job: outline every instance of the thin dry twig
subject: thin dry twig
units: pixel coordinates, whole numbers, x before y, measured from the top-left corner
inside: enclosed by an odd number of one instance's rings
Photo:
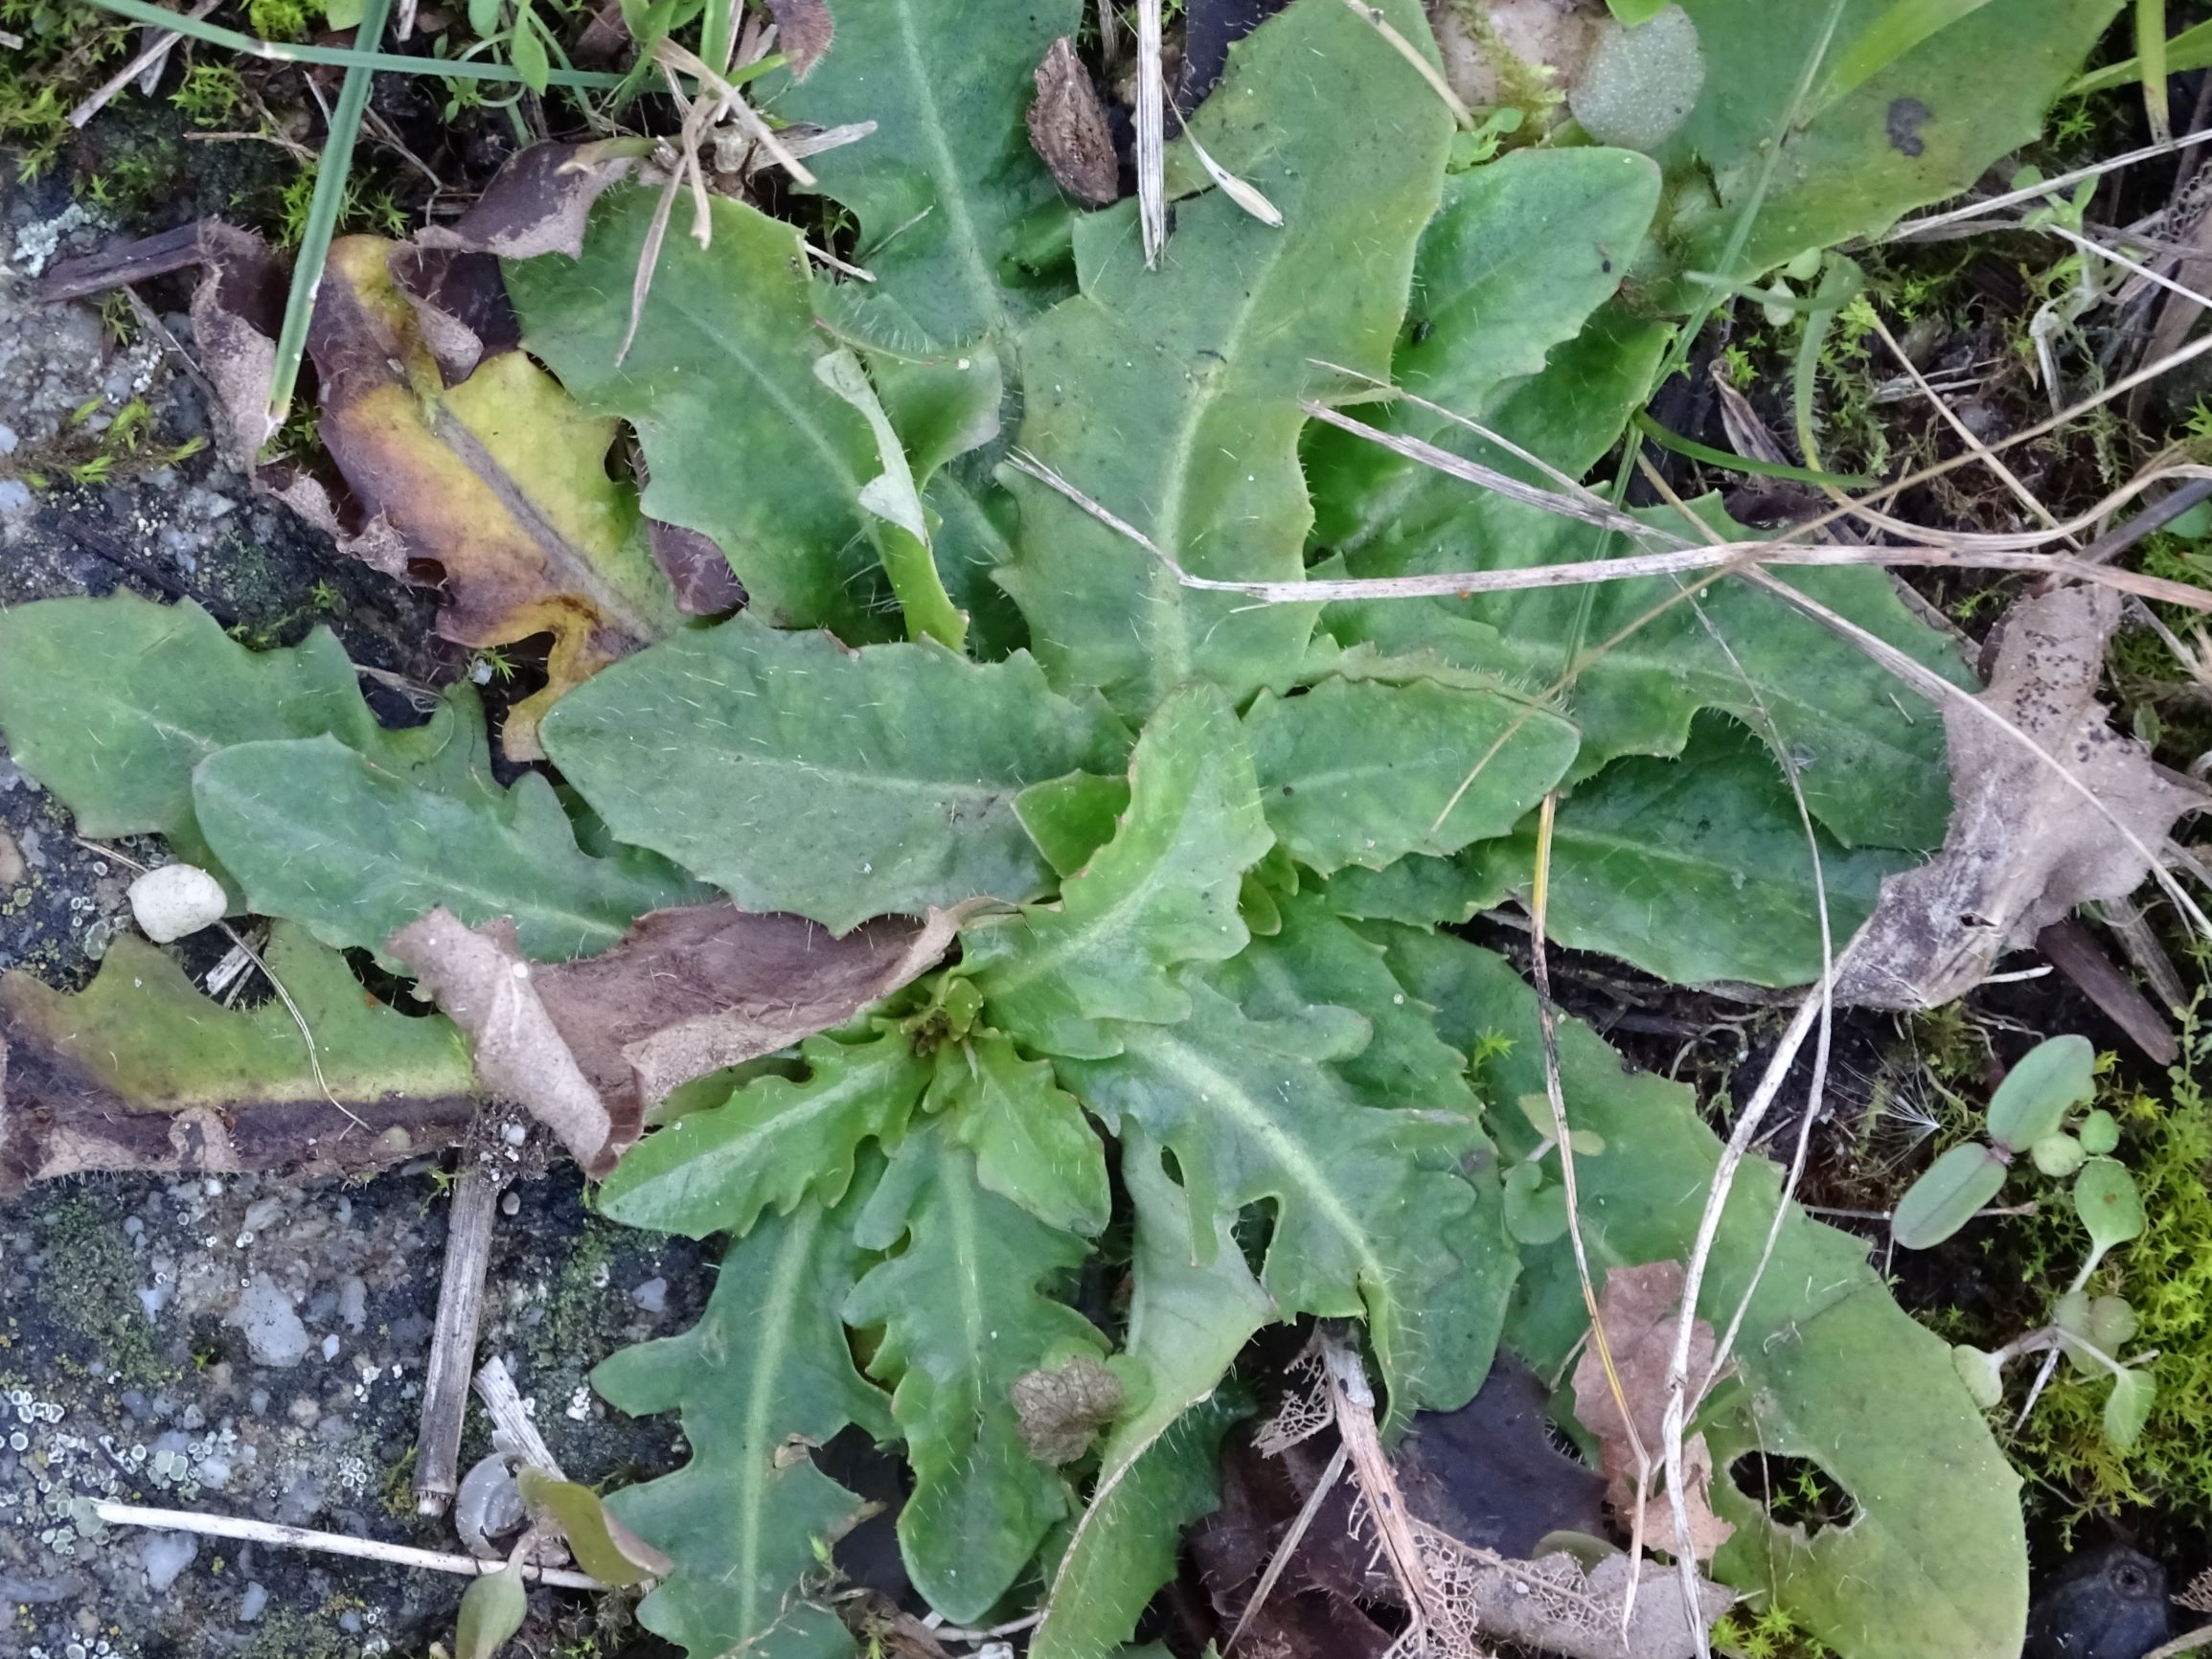
[[[1877,334],[1898,362],[1906,377],[1964,444],[1977,455],[2018,501],[2053,532],[2063,534],[2055,517],[2018,477],[1949,405],[1913,362],[1874,307],[1868,307]],[[1830,498],[1841,500],[1839,491],[1829,489]],[[2067,535],[2068,544],[2076,544],[2076,537]]]
[[[2212,611],[2212,590],[2066,556],[2018,548],[1963,550],[1949,545],[1876,546],[1768,539],[1699,544],[1622,515],[1520,484],[1513,485],[1515,497],[1566,517],[1670,545],[1660,551],[1514,569],[1450,572],[1397,578],[1232,581],[1195,576],[1140,530],[1115,514],[1032,454],[1017,448],[1007,457],[1011,466],[1046,486],[1160,561],[1183,587],[1242,595],[1266,604],[1425,597],[1458,597],[1706,572],[1710,580],[1734,569],[1764,564],[1805,566],[1870,565],[2006,570],[2091,581],[2187,608]],[[1500,474],[1437,450],[1438,469],[1487,488]],[[1336,423],[1362,436],[1371,435],[1408,455],[1424,447],[1342,418]]]
[[[479,1561],[476,1557],[249,1519],[95,1500],[94,1511],[103,1522],[303,1549],[470,1578],[501,1571],[510,1563],[503,1560]],[[524,1561],[519,1569],[526,1578],[559,1587],[605,1592],[613,1587],[579,1571],[537,1567]]]
[[[1164,160],[1165,82],[1162,57],[1162,0],[1139,0],[1137,29],[1137,92],[1135,115],[1135,157],[1144,261],[1148,269],[1156,267],[1166,240]]]
[[[418,1514],[442,1515],[459,1489],[458,1460],[482,1311],[496,1207],[504,1180],[479,1165],[464,1147],[461,1168],[450,1193],[448,1227],[430,1356],[424,1374],[414,1482]]]
[[[1546,1096],[1551,1110],[1554,1141],[1559,1153],[1569,1237],[1579,1283],[1590,1325],[1590,1342],[1600,1360],[1637,1466],[1637,1492],[1629,1555],[1632,1563],[1640,1563],[1644,1545],[1645,1504],[1652,1466],[1648,1451],[1641,1442],[1604,1325],[1580,1218],[1575,1155],[1564,1100],[1546,944],[1549,879],[1557,805],[1557,791],[1545,794],[1539,812],[1537,850],[1530,895],[1531,947]],[[1620,1619],[1624,1635],[1632,1618],[1637,1580],[1631,1576]],[[1697,1606],[1693,1593],[1688,1605]]]
[[[713,111],[707,125],[713,125],[729,115],[735,115],[742,128],[799,184],[810,188],[817,183],[816,177],[767,125],[739,90],[695,54],[671,39],[664,39],[656,49],[655,58],[663,64],[692,75],[699,81],[703,93],[714,94]]]
[[[2212,127],[2164,141],[2082,167],[1950,212],[1900,223],[1878,240],[1886,243],[1936,239],[1933,234],[2021,203],[2044,199],[2078,182],[2212,141]]]

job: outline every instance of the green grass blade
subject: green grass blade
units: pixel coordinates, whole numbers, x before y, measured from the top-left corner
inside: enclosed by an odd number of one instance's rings
[[[1803,459],[1810,468],[1822,469],[1813,422],[1813,402],[1817,373],[1829,332],[1840,310],[1865,287],[1863,272],[1852,260],[1832,253],[1813,299],[1816,307],[1805,319],[1795,359],[1792,394],[1794,424]]]
[[[375,70],[357,63],[347,70],[317,167],[314,189],[294,268],[277,345],[267,420],[271,436],[281,427],[288,410],[329,248],[344,205],[353,150],[367,105]],[[355,39],[374,43],[381,38],[391,9],[391,0],[368,0]]]
[[[1840,56],[1813,106],[1815,112],[1829,107],[1892,65],[1933,35],[1978,10],[1986,0],[1895,0]]]
[[[2187,28],[2165,41],[2157,48],[2163,55],[2166,76],[2212,66],[2212,20]],[[2140,55],[2087,74],[2067,85],[2066,96],[2079,97],[2127,84],[2143,77],[2144,59]],[[2142,20],[2138,12],[2138,28]]]
[[[736,0],[706,0],[702,18],[700,57],[718,73],[726,74],[734,48],[738,11]]]
[[[2153,142],[2164,143],[2172,136],[2168,96],[2168,73],[2165,0],[2136,0],[2134,22],[2140,80]]]
[[[129,20],[177,33],[209,44],[267,60],[308,63],[441,78],[522,84],[524,77],[510,64],[269,42],[140,0],[88,0],[91,5]],[[624,76],[566,69],[549,72],[548,85],[610,90],[624,85]]]
[[[1869,475],[1845,475],[1747,457],[1721,450],[1684,437],[1660,424],[1646,412],[1638,411],[1631,419],[1635,428],[1660,447],[1713,467],[1762,477],[1782,479],[1842,489],[1868,488],[1879,481]]]

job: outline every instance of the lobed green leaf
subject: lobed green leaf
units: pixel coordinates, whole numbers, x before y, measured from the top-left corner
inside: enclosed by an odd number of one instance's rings
[[[159,832],[188,860],[211,859],[193,811],[193,771],[202,760],[236,743],[328,736],[396,774],[434,776],[447,786],[473,778],[490,786],[489,751],[472,688],[456,687],[425,726],[397,731],[380,726],[359,692],[355,670],[330,630],[318,626],[297,647],[256,653],[233,639],[194,602],[161,605],[122,590],[109,597],[54,599],[0,610],[0,728],[13,761],[70,807],[81,834],[98,837]]]
[[[921,357],[991,338],[1006,343],[1019,321],[1058,295],[1052,284],[1022,283],[1013,261],[1026,220],[1060,209],[1058,189],[1029,142],[1023,119],[1035,94],[1031,76],[1054,39],[1078,33],[1083,16],[1080,0],[1044,0],[1013,8],[979,6],[964,0],[875,0],[836,8],[831,47],[808,76],[774,94],[774,114],[829,127],[866,123],[873,133],[809,160],[822,191],[850,209],[861,223],[855,256],[876,280],[839,290],[832,301],[839,327],[875,345]]]
[[[484,776],[460,793],[422,785],[330,738],[238,743],[201,761],[194,775],[194,807],[209,844],[259,914],[301,921],[330,945],[379,950],[397,930],[442,905],[471,925],[512,917],[524,954],[546,961],[590,955],[612,947],[638,917],[657,908],[699,901],[709,893],[660,859],[631,847],[596,858],[580,849],[575,829],[545,776],[528,772],[504,792]]]
[[[1171,149],[1169,190],[1177,199],[1174,235],[1158,270],[1143,268],[1133,201],[1078,220],[1075,242],[1083,291],[1034,322],[1021,341],[1025,401],[1020,444],[1194,574],[1214,579],[1298,580],[1311,514],[1297,453],[1304,398],[1340,402],[1366,390],[1322,363],[1380,376],[1402,311],[1415,240],[1436,205],[1451,122],[1442,103],[1365,18],[1333,0],[1298,0],[1231,49],[1225,79],[1190,122],[1190,133],[1219,164],[1264,193],[1285,217],[1280,230],[1259,222],[1208,180],[1184,143]],[[1040,485],[1023,481],[1015,563],[1003,576],[1057,684],[1097,686],[1123,711],[1141,716],[1196,674],[1212,679],[1239,702],[1297,666],[1313,622],[1311,610],[1184,589],[1163,562]],[[1390,0],[1380,10],[1408,37],[1426,38],[1413,0]]]
[[[1815,825],[1813,840],[1772,756],[1752,733],[1719,715],[1700,714],[1678,760],[1625,758],[1576,788],[1556,813],[1547,923],[1562,944],[1608,953],[1677,985],[1730,981],[1775,987],[1810,983],[1824,970],[1813,860],[1817,855],[1828,899],[1833,947],[1837,956],[1876,903],[1881,879],[1912,862],[1907,855],[1880,848],[1844,849]],[[1534,875],[1537,830],[1530,821],[1510,836],[1471,846],[1459,862],[1467,876],[1464,903],[1469,910],[1492,906],[1509,891],[1525,893]]]
[[[1181,1024],[1121,1026],[1122,1053],[1107,1059],[1060,1061],[1061,1079],[1120,1134],[1131,1124],[1174,1152],[1190,1201],[1193,1259],[1210,1262],[1218,1252],[1216,1229],[1257,1202],[1271,1200],[1276,1216],[1260,1281],[1284,1312],[1364,1318],[1389,1391],[1390,1424],[1401,1426],[1415,1409],[1452,1409],[1471,1398],[1488,1370],[1516,1263],[1494,1191],[1494,1155],[1471,1113],[1372,1102],[1327,1062],[1296,1051],[1299,1034],[1254,1021],[1222,994],[1203,985],[1191,987],[1192,1013]]]
[[[883,1332],[869,1366],[871,1375],[895,1386],[891,1406],[916,1478],[898,1526],[903,1560],[916,1588],[946,1617],[965,1625],[980,1620],[1013,1583],[1069,1502],[1063,1477],[1030,1454],[1009,1394],[1016,1377],[1058,1359],[1103,1352],[1105,1342],[1085,1319],[1037,1287],[1080,1263],[1088,1246],[980,1186],[971,1155],[954,1144],[941,1121],[906,1139],[855,1226],[855,1239],[871,1250],[900,1250],[869,1270],[843,1303],[847,1324]]]
[[[1859,1659],[2013,1659],[2023,1642],[2028,1579],[2018,1483],[1940,1340],[1900,1309],[1865,1259],[1863,1242],[1787,1211],[1770,1262],[1766,1244],[1781,1181],[1773,1165],[1754,1157],[1741,1167],[1709,1260],[1698,1312],[1723,1328],[1749,1288],[1749,1309],[1733,1352],[1741,1381],[1716,1392],[1699,1415],[1722,1472],[1745,1451],[1813,1459],[1855,1502],[1856,1520],[1812,1534],[1772,1520],[1723,1473],[1714,1481],[1715,1507],[1740,1529],[1714,1560],[1722,1582],[1769,1593],[1825,1643]],[[1609,1151],[1578,1165],[1579,1222],[1592,1271],[1686,1257],[1721,1148],[1686,1086],[1625,1071],[1619,1058],[1586,1025],[1563,1019],[1558,1028],[1561,1073],[1570,1125],[1600,1131]],[[1509,1100],[1545,1089],[1534,995],[1504,960],[1448,936],[1385,925],[1375,927],[1408,991],[1438,1007],[1443,1037],[1481,1056],[1474,1080],[1487,1100]],[[1506,1340],[1541,1372],[1561,1365],[1588,1329],[1570,1244],[1528,1249]],[[1499,1114],[1495,1123],[1507,1156],[1523,1155],[1534,1132]]]
[[[672,639],[611,667],[559,702],[543,726],[548,752],[623,840],[656,850],[726,890],[742,909],[799,913],[841,932],[877,914],[923,912],[982,895],[1021,901],[1047,890],[1053,875],[1015,815],[1013,800],[1029,784],[1118,761],[1123,739],[1104,712],[1054,694],[1030,658],[973,664],[927,641],[848,650],[823,633],[780,633],[742,614],[718,626]]]
[[[893,1029],[862,1044],[826,1035],[806,1038],[798,1050],[808,1071],[802,1081],[769,1074],[746,1080],[720,1104],[686,1113],[628,1150],[599,1191],[602,1212],[626,1224],[699,1238],[721,1231],[743,1236],[766,1210],[787,1215],[806,1201],[838,1204],[853,1178],[856,1158],[868,1139],[890,1143],[901,1134],[930,1079],[929,1066],[915,1057],[906,1035]]]
[[[552,366],[571,395],[596,414],[620,416],[635,428],[649,472],[641,505],[650,517],[705,534],[724,551],[760,618],[788,627],[828,626],[852,643],[896,636],[861,490],[882,467],[867,420],[816,377],[814,366],[835,344],[814,326],[821,289],[810,277],[799,231],[725,196],[711,198],[709,246],[673,232],[663,241],[634,338],[618,360],[628,326],[627,295],[647,239],[658,192],[626,186],[608,193],[592,212],[581,260],[550,254],[503,265],[530,351]]]
[[[638,1608],[639,1623],[701,1659],[740,1650],[770,1659],[848,1659],[858,1648],[836,1614],[810,1599],[808,1584],[819,1568],[818,1555],[860,1518],[863,1503],[820,1471],[805,1448],[826,1443],[850,1423],[885,1437],[893,1431],[886,1400],[856,1374],[837,1309],[865,1260],[851,1239],[851,1224],[867,1193],[863,1182],[835,1212],[810,1201],[784,1217],[764,1219],[726,1254],[705,1314],[692,1331],[622,1351],[593,1371],[592,1383],[616,1407],[636,1416],[680,1408],[692,1460],[676,1472],[614,1493],[606,1502],[617,1517],[674,1559],[674,1572]]]
[[[1402,684],[1331,677],[1294,697],[1260,693],[1244,718],[1269,823],[1292,855],[1323,875],[1353,864],[1380,869],[1410,853],[1444,855],[1480,838],[1501,835],[1564,776],[1576,754],[1579,737],[1567,720],[1506,693],[1417,678]]]
[[[1014,1201],[1050,1227],[1089,1237],[1101,1233],[1110,1216],[1111,1198],[1103,1147],[1077,1101],[1055,1083],[1049,1061],[1022,1059],[1011,1040],[994,1033],[982,1033],[966,1042],[941,1049],[925,1101],[930,1113],[944,1113],[947,1137],[974,1154],[978,1180],[986,1190]]]

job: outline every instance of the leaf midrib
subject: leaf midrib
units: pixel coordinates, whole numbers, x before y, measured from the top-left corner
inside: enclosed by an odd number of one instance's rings
[[[901,45],[917,96],[917,114],[933,156],[932,170],[962,265],[993,332],[1003,328],[1008,318],[993,273],[983,258],[977,230],[967,198],[960,188],[961,178],[935,94],[935,79],[924,59],[911,0],[896,0],[893,6]]]
[[[1199,428],[1238,376],[1228,373],[1207,378],[1188,405],[1188,412],[1169,450],[1170,459],[1158,511],[1154,514],[1155,541],[1188,570],[1194,568],[1184,534],[1184,504]],[[1161,559],[1148,559],[1148,596],[1155,614],[1166,620],[1147,633],[1155,642],[1172,627],[1174,639],[1173,661],[1164,661],[1158,649],[1152,652],[1153,700],[1161,700],[1191,673],[1186,598],[1175,576]],[[1223,364],[1236,364],[1245,333],[1292,242],[1279,233],[1259,244],[1265,249],[1260,277],[1247,285],[1243,302],[1230,316],[1228,327],[1218,335],[1216,349]]]
[[[353,857],[354,876],[365,886],[369,872],[380,866],[391,872],[385,882],[403,891],[411,883],[399,878],[411,875],[445,896],[439,901],[459,915],[455,900],[478,899],[485,919],[503,915],[538,918],[548,926],[574,925],[582,942],[596,940],[609,945],[621,938],[625,928],[599,915],[546,903],[543,864],[532,862],[532,851],[509,821],[484,826],[460,803],[428,791],[411,790],[413,794],[462,816],[466,832],[474,836],[489,829],[490,841],[519,864],[530,864],[529,879],[518,879],[512,890],[490,888],[468,880],[469,865],[403,859],[399,852],[406,844],[388,841],[377,847],[334,836],[305,846],[286,836],[277,870],[303,862],[320,848],[331,847]],[[264,795],[231,785],[229,809],[239,818],[275,812]],[[395,813],[391,819],[434,839],[430,827],[415,817]],[[579,880],[592,880],[598,873],[586,867],[576,871]],[[287,830],[298,829],[298,819],[279,816]],[[240,804],[262,809],[252,815]],[[589,855],[576,851],[575,859],[588,859]]]
[[[787,1108],[744,1127],[737,1134],[702,1147],[695,1143],[712,1133],[712,1120],[702,1120],[699,1134],[685,1144],[680,1162],[659,1178],[673,1181],[680,1204],[701,1188],[717,1193],[724,1189],[731,1160],[742,1160],[748,1151],[772,1145],[783,1136],[853,1102],[869,1099],[886,1084],[901,1067],[897,1056],[860,1053],[851,1057],[855,1062],[843,1077],[817,1090],[793,1084],[797,1096]],[[710,1210],[709,1224],[715,1228],[737,1226],[737,1218],[717,1205]],[[627,1202],[649,1188],[643,1183],[623,1195]],[[763,1207],[778,1196],[771,1193]]]
[[[791,1218],[772,1270],[748,1369],[743,1438],[741,1443],[742,1476],[736,1575],[742,1602],[741,1628],[748,1633],[770,1629],[781,1609],[762,1617],[761,1559],[763,1517],[769,1505],[767,1487],[775,1464],[770,1454],[773,1412],[782,1391],[777,1387],[788,1348],[792,1321],[801,1314],[799,1289],[823,1217],[819,1207],[803,1206]]]
[[[736,364],[741,375],[777,408],[791,426],[801,432],[823,459],[826,466],[852,493],[854,517],[860,518],[857,497],[863,483],[813,413],[789,396],[778,378],[763,371],[755,357],[743,350],[732,330],[713,323],[694,309],[687,296],[680,293],[672,299],[673,307],[702,339]]]

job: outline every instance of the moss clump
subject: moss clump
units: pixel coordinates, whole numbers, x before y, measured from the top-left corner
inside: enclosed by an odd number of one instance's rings
[[[77,1193],[48,1205],[38,1224],[39,1247],[46,1260],[41,1281],[50,1293],[39,1298],[45,1319],[61,1335],[87,1352],[72,1357],[96,1359],[102,1368],[133,1384],[161,1382],[174,1376],[174,1369],[160,1362],[153,1350],[151,1326],[137,1296],[139,1270],[117,1216],[91,1193]]]
[[[1735,1659],[1834,1659],[1833,1651],[1778,1606],[1769,1605],[1757,1613],[1741,1606],[1730,1610],[1715,1625],[1711,1634],[1714,1650]]]
[[[280,1606],[273,1599],[258,1623],[253,1641],[240,1659],[348,1659],[356,1649],[356,1640],[348,1637],[337,1625],[335,1605],[309,1612]]]
[[[586,1222],[548,1286],[542,1319],[525,1337],[525,1350],[534,1366],[551,1369],[581,1359],[586,1368],[616,1347],[627,1323],[628,1309],[610,1283],[615,1229],[594,1217]]]

